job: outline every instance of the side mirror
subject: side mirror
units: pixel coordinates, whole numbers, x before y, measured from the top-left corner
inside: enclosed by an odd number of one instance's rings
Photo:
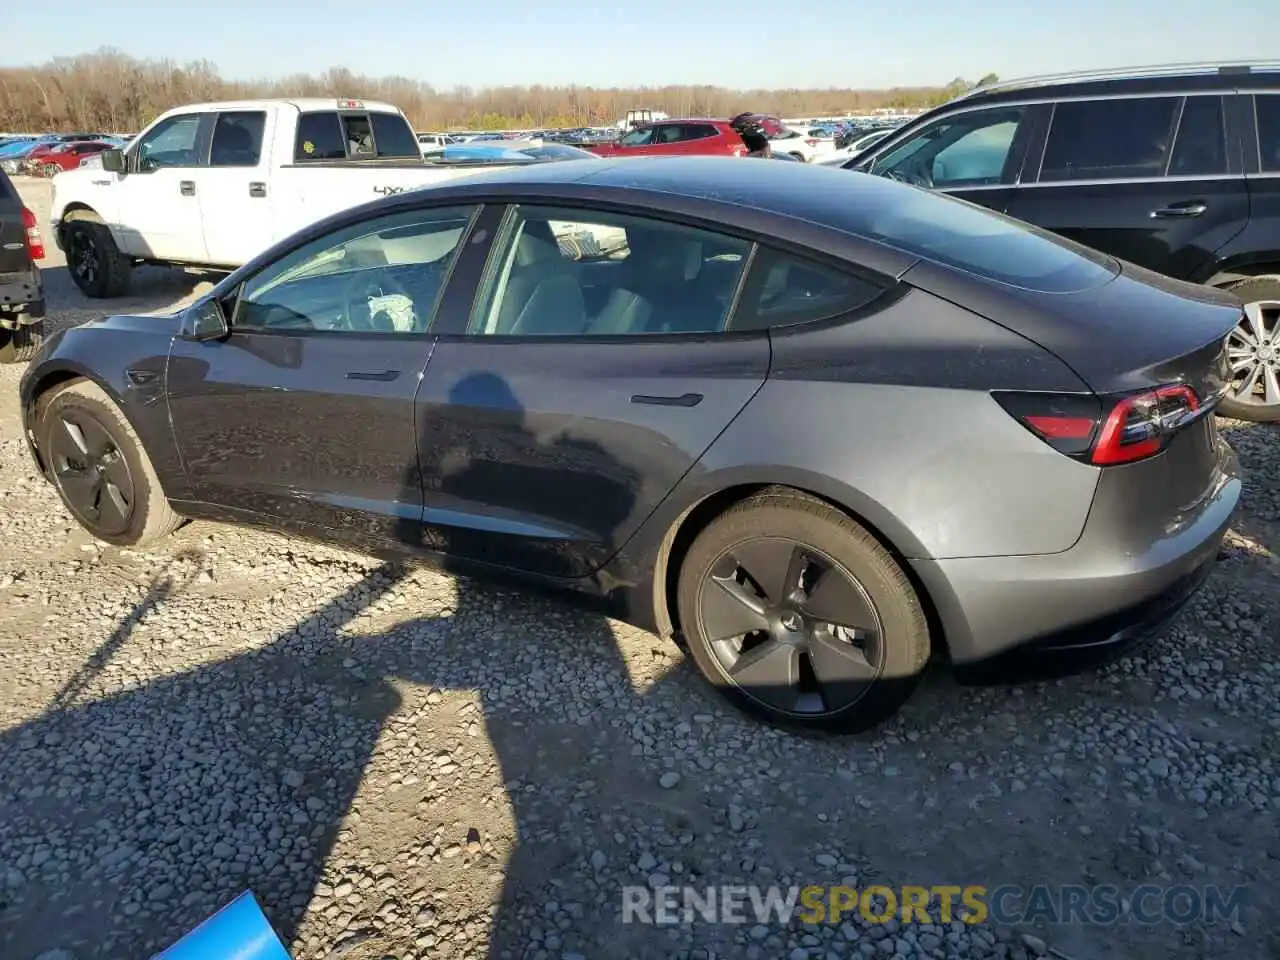
[[[101,157],[102,165],[104,170],[115,173],[123,173],[126,167],[125,158],[122,150],[114,148],[102,152]]]
[[[222,306],[216,298],[210,297],[198,302],[187,309],[182,316],[181,336],[185,339],[201,341],[222,339],[229,335],[230,329],[228,320]]]

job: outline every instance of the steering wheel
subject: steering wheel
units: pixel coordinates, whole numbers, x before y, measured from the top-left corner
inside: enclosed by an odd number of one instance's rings
[[[933,181],[919,164],[910,164],[905,170],[899,169],[886,170],[885,176],[896,181],[928,189],[933,187]]]
[[[414,299],[402,285],[384,270],[359,270],[348,281],[343,299],[343,309],[339,322],[344,328],[355,331],[389,331],[374,325],[370,301],[375,298],[394,296],[404,298],[408,309],[413,312],[411,330],[419,330],[422,320],[413,309]]]

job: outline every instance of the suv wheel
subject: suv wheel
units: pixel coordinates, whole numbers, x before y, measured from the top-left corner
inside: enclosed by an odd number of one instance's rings
[[[22,324],[13,329],[0,328],[0,363],[11,363],[24,362],[33,359],[43,342],[45,329],[45,320],[41,317],[38,321],[28,324]]]
[[[1233,285],[1229,290],[1243,301],[1245,315],[1239,326],[1228,335],[1227,348],[1233,379],[1228,393],[1219,408],[1223,415],[1243,420],[1258,422],[1280,422],[1280,280],[1268,278],[1255,278]]]

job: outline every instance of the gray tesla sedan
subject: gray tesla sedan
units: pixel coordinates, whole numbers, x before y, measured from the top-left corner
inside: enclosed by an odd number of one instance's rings
[[[615,616],[685,643],[705,677],[735,703],[776,723],[855,730],[879,722],[906,701],[933,651],[969,666],[1015,651],[1116,648],[1163,625],[1209,574],[1241,491],[1236,460],[1214,425],[1227,377],[1223,341],[1241,318],[1235,299],[1150,273],[967,203],[880,178],[813,166],[695,157],[563,162],[483,173],[344,211],[289,238],[237,271],[189,309],[171,316],[113,316],[53,335],[27,370],[20,389],[31,454],[78,521],[103,542],[132,545],[167,534],[187,518],[262,525],[383,555],[419,558],[458,571],[559,587]]]

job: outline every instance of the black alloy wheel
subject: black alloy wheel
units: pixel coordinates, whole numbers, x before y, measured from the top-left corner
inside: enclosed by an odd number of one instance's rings
[[[136,498],[134,477],[118,441],[101,421],[84,409],[61,409],[49,431],[47,453],[55,481],[66,505],[90,532],[107,537],[122,535],[129,527],[134,513]]]
[[[83,289],[96,287],[99,283],[100,263],[100,253],[97,246],[97,238],[94,231],[82,227],[76,223],[68,232],[68,263],[77,285]]]
[[[746,695],[768,709],[796,717],[813,718],[838,714],[857,704],[880,675],[884,666],[883,630],[879,614],[865,589],[847,569],[825,553],[787,537],[746,539],[724,552],[708,573],[699,596],[699,627],[726,678]]]

